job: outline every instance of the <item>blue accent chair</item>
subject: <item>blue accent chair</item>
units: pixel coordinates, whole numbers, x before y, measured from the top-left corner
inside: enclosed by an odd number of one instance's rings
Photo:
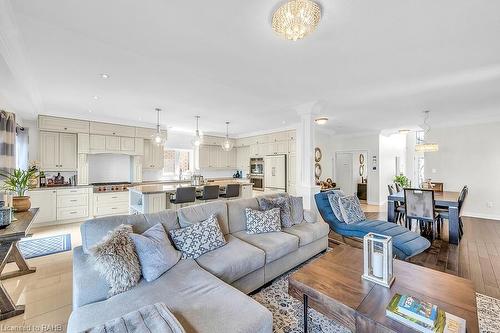
[[[335,215],[330,205],[328,198],[328,192],[315,193],[315,201],[318,209],[324,221],[330,225],[330,229],[339,234],[346,237],[359,238],[363,238],[367,233],[372,232],[392,237],[393,247],[393,252],[398,259],[406,260],[426,250],[431,244],[427,239],[395,223],[385,221],[373,220],[365,220],[357,223],[347,224],[338,220]]]

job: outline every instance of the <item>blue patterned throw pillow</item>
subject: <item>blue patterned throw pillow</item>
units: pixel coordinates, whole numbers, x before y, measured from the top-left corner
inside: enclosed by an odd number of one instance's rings
[[[333,190],[327,195],[331,207],[333,211],[335,216],[340,222],[344,222],[344,220],[339,204],[339,198],[346,196],[342,190]]]
[[[207,220],[197,223],[195,223],[190,226],[170,231],[170,235],[174,243],[176,248],[182,252],[182,259],[190,258],[195,259],[206,253],[214,250],[225,245],[226,241],[222,232],[215,214],[212,214]]]
[[[254,210],[250,208],[245,208],[246,220],[246,228],[248,234],[257,234],[271,232],[281,231],[280,216],[280,208],[273,208],[269,210],[263,211]]]
[[[303,198],[301,197],[290,196],[289,198],[291,210],[291,215],[293,225],[297,224],[301,224],[304,219]]]
[[[290,202],[288,196],[281,196],[279,197],[270,199],[262,197],[258,199],[259,205],[261,209],[265,211],[274,208],[279,208],[280,213],[280,217],[282,226],[286,228],[294,225],[291,214]]]
[[[339,198],[339,204],[345,224],[346,223],[348,224],[362,221],[366,219],[365,215],[361,208],[359,200],[356,195],[350,195],[352,196],[347,196]]]

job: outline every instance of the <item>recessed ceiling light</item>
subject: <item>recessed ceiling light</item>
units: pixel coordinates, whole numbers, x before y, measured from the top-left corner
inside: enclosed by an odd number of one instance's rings
[[[94,98],[92,99],[98,100],[99,98],[100,97],[96,95],[92,97]]]
[[[106,79],[110,77],[109,74],[106,73],[102,73],[100,74],[101,78]]]
[[[90,113],[92,113],[92,110],[90,109],[87,111]]]
[[[327,123],[328,121],[328,117],[320,117],[315,119],[316,124],[321,125],[323,125]]]

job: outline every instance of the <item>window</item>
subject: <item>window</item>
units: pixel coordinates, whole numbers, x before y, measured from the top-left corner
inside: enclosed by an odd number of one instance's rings
[[[193,150],[181,149],[170,149],[164,151],[164,162],[163,175],[169,177],[173,177],[177,178],[193,170]]]
[[[425,131],[417,131],[416,134],[416,144],[423,144],[425,140]]]

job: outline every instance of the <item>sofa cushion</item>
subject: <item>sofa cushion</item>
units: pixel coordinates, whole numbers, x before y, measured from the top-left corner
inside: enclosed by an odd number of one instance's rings
[[[273,208],[279,208],[281,225],[284,227],[289,227],[293,225],[289,197],[281,197],[269,199],[270,198],[260,197],[258,199],[261,210],[269,210]],[[247,222],[247,228],[248,226],[248,220]]]
[[[338,199],[340,208],[344,222],[348,224],[362,221],[366,219],[364,212],[361,208],[359,200],[356,195],[351,195],[343,197]]]
[[[106,280],[110,287],[108,294],[112,296],[130,289],[137,284],[141,276],[141,270],[139,261],[134,244],[129,235],[132,231],[131,225],[120,225],[109,233],[102,241],[98,243],[89,250],[91,255],[93,266]]]
[[[179,221],[180,227],[186,227],[199,222],[204,221],[209,218],[213,214],[215,214],[219,223],[221,229],[224,235],[229,233],[227,210],[226,202],[222,201],[215,201],[213,202],[181,208],[177,210]]]
[[[246,232],[249,234],[257,234],[271,232],[281,231],[280,214],[280,208],[273,208],[269,210],[264,211],[254,210],[250,208],[246,208],[245,210],[247,222],[246,223]]]
[[[250,273],[264,266],[265,264],[265,253],[264,251],[229,234],[226,237],[227,244],[222,247],[198,257],[196,260],[199,265],[225,282],[229,284]]]
[[[303,246],[313,242],[324,237],[328,235],[329,231],[329,224],[322,222],[318,222],[314,223],[302,222],[304,223],[296,224],[289,228],[285,228],[281,231],[297,236],[299,239],[299,246]]]
[[[143,277],[149,282],[154,280],[177,263],[181,257],[181,253],[174,248],[169,240],[162,224],[158,223],[141,234],[130,234],[130,237],[134,243],[141,267]]]
[[[148,228],[155,225],[159,223],[162,224],[166,232],[168,232],[171,230],[180,228],[180,225],[178,221],[177,214],[175,210],[170,209],[168,210],[161,211],[157,213],[147,214],[144,215],[145,219],[146,219]],[[134,232],[139,233],[145,232],[143,230],[139,230],[139,228],[134,228]]]
[[[299,241],[299,237],[283,232],[275,232],[259,234],[249,234],[245,231],[241,231],[233,234],[233,235],[263,250],[266,254],[266,263],[272,262],[298,249]]]
[[[304,219],[304,217],[303,198],[301,197],[290,196],[289,199],[291,211],[291,216],[293,225],[302,223]]]
[[[182,258],[184,259],[188,258],[195,259],[204,254],[225,245],[226,241],[221,231],[216,215],[214,213],[204,221],[192,224],[190,226],[169,231],[176,248],[182,252]]]
[[[240,199],[227,201],[227,206],[229,223],[229,227],[230,233],[234,233],[239,231],[246,230],[246,217],[245,208],[250,208],[255,210],[259,209],[258,201],[254,198],[249,198],[247,199]]]
[[[222,281],[199,266],[195,260],[182,260],[171,269],[154,281],[149,283],[143,280],[133,289],[100,302],[89,304],[76,309],[71,314],[68,324],[68,333],[79,332],[118,317],[147,305],[163,302],[179,321],[187,332],[208,333],[268,333],[272,332],[272,314],[264,307],[246,295]]]

